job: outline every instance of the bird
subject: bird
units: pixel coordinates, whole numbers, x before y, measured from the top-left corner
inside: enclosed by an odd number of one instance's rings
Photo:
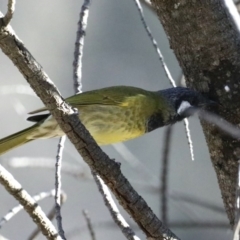
[[[150,91],[135,87],[129,86],[114,86],[105,88],[83,92],[65,99],[71,106],[78,109],[79,117],[92,136],[99,145],[106,145],[125,141],[139,137],[158,128],[180,121],[187,117],[186,110],[192,107],[199,108],[204,108],[212,104],[212,101],[200,93],[189,88],[181,87],[170,88],[157,91]],[[27,121],[35,122],[35,124],[25,129],[0,140],[0,155],[31,141],[38,139],[45,139],[63,136],[64,133],[50,113],[38,114],[48,110],[46,107],[28,113],[34,116],[27,117]]]

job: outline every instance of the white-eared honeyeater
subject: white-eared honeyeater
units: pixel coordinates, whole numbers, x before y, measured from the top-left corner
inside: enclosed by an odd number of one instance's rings
[[[140,136],[163,126],[176,123],[186,117],[183,111],[192,106],[198,108],[206,107],[212,102],[199,93],[188,88],[179,87],[156,91],[149,91],[134,87],[126,86],[116,86],[112,87],[89,91],[69,97],[65,101],[79,110],[79,118],[99,145],[105,145],[129,140]],[[27,120],[37,122],[32,126],[0,140],[0,155],[14,148],[36,139],[45,139],[64,135],[54,118],[49,113],[30,116]],[[47,111],[45,107],[29,113],[32,114]]]

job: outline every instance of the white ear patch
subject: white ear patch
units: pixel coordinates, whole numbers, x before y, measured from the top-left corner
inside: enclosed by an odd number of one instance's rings
[[[177,111],[178,114],[180,115],[186,110],[190,107],[192,107],[192,105],[187,101],[182,101]]]

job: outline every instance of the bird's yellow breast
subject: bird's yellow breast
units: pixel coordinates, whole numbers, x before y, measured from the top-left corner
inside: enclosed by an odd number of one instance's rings
[[[144,134],[146,127],[146,123],[145,119],[140,115],[140,111],[138,111],[138,108],[134,109],[118,106],[90,106],[84,107],[80,109],[80,118],[82,122],[99,145],[105,145],[128,140],[138,137]]]

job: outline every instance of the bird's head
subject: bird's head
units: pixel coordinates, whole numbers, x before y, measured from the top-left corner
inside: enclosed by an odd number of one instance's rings
[[[166,99],[166,100],[169,104],[174,110],[175,114],[173,121],[180,121],[186,117],[188,117],[193,114],[194,110],[198,109],[207,108],[217,104],[214,101],[210,100],[197,91],[192,90],[188,88],[181,87],[177,87],[175,88],[171,88],[163,90],[160,90],[158,93]],[[188,111],[188,110],[192,110],[193,111]]]

